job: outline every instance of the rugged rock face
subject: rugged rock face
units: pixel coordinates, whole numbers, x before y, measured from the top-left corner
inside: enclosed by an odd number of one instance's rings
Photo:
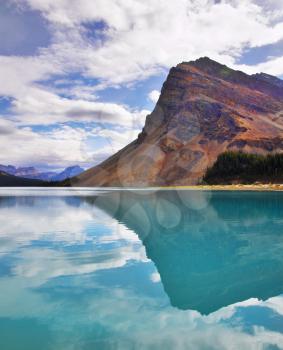
[[[72,184],[82,186],[152,186],[196,184],[203,176],[207,168],[214,163],[218,155],[226,150],[241,150],[245,152],[264,154],[271,152],[283,152],[283,81],[275,77],[263,73],[252,75],[248,75],[242,72],[233,70],[206,57],[204,57],[192,62],[184,62],[171,69],[162,89],[160,97],[153,112],[146,119],[145,125],[137,140],[133,142],[98,166],[92,168],[73,179]]]

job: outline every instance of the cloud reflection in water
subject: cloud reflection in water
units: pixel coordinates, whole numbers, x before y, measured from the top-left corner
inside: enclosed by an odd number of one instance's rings
[[[11,334],[18,334],[18,339],[32,350],[33,329],[38,329],[43,349],[207,349],[266,349],[283,348],[283,300],[281,296],[283,285],[280,278],[283,274],[283,244],[282,195],[278,193],[218,193],[182,191],[166,191],[143,194],[125,191],[104,193],[93,197],[72,196],[66,197],[0,197],[0,294],[0,340],[7,348],[16,349],[19,344]],[[177,220],[175,210],[179,211]],[[25,328],[25,335],[20,333]]]

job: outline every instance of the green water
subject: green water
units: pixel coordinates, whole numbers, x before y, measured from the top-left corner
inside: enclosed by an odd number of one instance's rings
[[[195,349],[265,349],[283,349],[283,193],[277,192],[140,191],[36,190],[3,190],[0,194],[0,350],[57,350],[152,349],[156,350]]]

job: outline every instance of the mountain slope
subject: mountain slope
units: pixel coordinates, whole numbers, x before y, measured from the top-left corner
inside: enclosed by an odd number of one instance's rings
[[[192,62],[184,62],[171,69],[162,89],[160,97],[153,112],[146,119],[145,126],[136,140],[99,165],[83,173],[71,181],[72,185],[83,186],[145,186],[186,185],[198,183],[202,178],[207,168],[215,162],[219,154],[227,150],[242,151],[252,153],[266,154],[272,152],[283,152],[283,82],[278,78],[265,74],[248,75],[242,72],[233,70],[206,57],[204,57]]]

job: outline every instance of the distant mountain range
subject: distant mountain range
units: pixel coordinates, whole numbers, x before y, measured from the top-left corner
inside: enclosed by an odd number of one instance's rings
[[[207,57],[203,57],[195,61],[181,63],[171,69],[167,78],[163,85],[159,99],[152,113],[147,116],[144,128],[136,140],[100,164],[82,173],[72,180],[72,185],[83,186],[142,186],[191,185],[201,182],[207,169],[213,166],[219,155],[227,151],[238,151],[266,155],[272,153],[283,153],[283,81],[273,76],[263,73],[250,75],[234,70]]]
[[[34,167],[16,167],[12,165],[0,165],[0,172],[17,177],[28,179],[39,180],[50,182],[61,181],[78,175],[84,171],[84,169],[77,165],[68,167],[61,172],[51,172],[53,171],[45,172],[41,172]]]

